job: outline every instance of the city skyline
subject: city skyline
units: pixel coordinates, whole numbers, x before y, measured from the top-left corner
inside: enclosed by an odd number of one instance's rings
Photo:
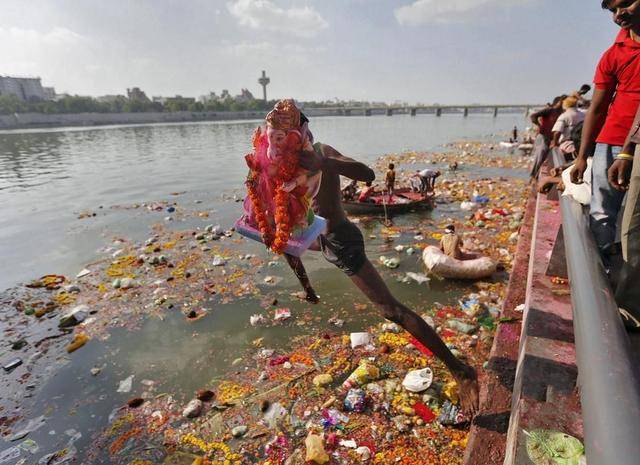
[[[607,12],[601,10],[598,2],[587,6],[578,0],[567,0],[560,6],[550,0],[452,0],[444,4],[429,0],[393,2],[389,0],[352,0],[319,2],[315,0],[271,0],[191,1],[188,6],[167,0],[156,2],[143,0],[134,4],[117,0],[106,5],[70,0],[35,0],[28,5],[14,0],[6,0],[0,23],[0,54],[4,57],[0,74],[37,76],[60,93],[97,96],[123,93],[126,88],[138,86],[151,95],[181,95],[198,97],[214,90],[246,88],[258,97],[263,91],[257,81],[263,68],[269,74],[269,98],[293,97],[301,101],[356,100],[421,103],[516,103],[548,101],[555,93],[572,90],[584,82],[590,82],[597,57],[615,38],[616,29]],[[549,47],[568,47],[561,62],[548,53]]]

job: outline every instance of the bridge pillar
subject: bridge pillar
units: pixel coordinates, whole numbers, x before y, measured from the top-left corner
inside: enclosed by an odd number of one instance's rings
[[[466,117],[468,117],[469,111],[468,107],[465,107],[464,110],[463,116]]]
[[[364,115],[367,116],[371,116],[372,112],[371,113],[371,109],[365,109],[364,111]]]
[[[351,116],[352,112],[351,109],[346,109],[345,112],[345,116]]]
[[[494,112],[493,116],[496,117],[498,116],[498,107],[494,107]]]
[[[386,111],[386,115],[388,116],[392,116],[393,114],[393,109],[389,108]]]
[[[411,108],[410,114],[412,115],[410,116],[416,116],[417,110],[416,108]]]
[[[440,117],[442,114],[442,108],[437,108],[435,113],[437,117]]]

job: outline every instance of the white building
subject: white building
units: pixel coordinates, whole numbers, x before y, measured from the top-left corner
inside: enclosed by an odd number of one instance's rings
[[[55,91],[52,87],[44,89],[41,83],[41,78],[37,77],[33,78],[27,78],[4,76],[0,76],[0,95],[6,95],[11,94],[16,95],[20,100],[27,101],[52,100],[55,96]]]

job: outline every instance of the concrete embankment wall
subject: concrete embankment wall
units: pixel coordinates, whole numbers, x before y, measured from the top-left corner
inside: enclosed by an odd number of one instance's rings
[[[8,115],[0,115],[0,129],[14,129],[48,127],[81,126],[160,123],[187,122],[250,119],[259,119],[264,118],[265,114],[259,111],[227,112],[191,112],[186,111],[182,112],[107,113],[48,114],[36,113],[28,113]]]

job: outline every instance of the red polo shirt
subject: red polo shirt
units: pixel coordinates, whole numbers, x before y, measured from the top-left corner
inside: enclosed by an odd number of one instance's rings
[[[630,130],[636,113],[640,104],[640,44],[632,39],[627,29],[621,29],[613,45],[603,54],[596,70],[594,82],[597,89],[608,89],[615,88],[616,92],[609,109],[606,121],[597,139],[597,143],[622,146]]]

